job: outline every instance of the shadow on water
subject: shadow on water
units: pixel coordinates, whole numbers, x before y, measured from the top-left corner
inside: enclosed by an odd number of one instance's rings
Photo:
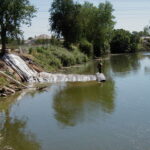
[[[114,103],[115,96],[114,81],[110,81],[106,83],[98,83],[94,82],[88,83],[71,83],[69,84],[57,93],[54,97],[53,105],[55,112],[55,116],[56,120],[65,125],[70,126],[75,126],[75,125],[84,121],[90,119],[90,116],[97,118],[102,113],[108,113],[108,114],[113,112],[115,108],[115,101]]]
[[[30,132],[28,132],[24,131],[26,127],[26,122],[29,120],[23,119],[18,119],[15,117],[11,117],[11,106],[15,104],[16,103],[16,99],[18,99],[20,95],[20,93],[17,94],[9,97],[7,97],[7,101],[2,101],[5,99],[1,99],[0,104],[0,150],[39,150],[41,149],[39,144],[36,140],[35,136]]]

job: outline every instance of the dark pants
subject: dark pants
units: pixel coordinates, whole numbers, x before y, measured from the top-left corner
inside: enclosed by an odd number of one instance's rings
[[[98,68],[99,73],[102,73],[102,69],[103,68],[99,67]]]

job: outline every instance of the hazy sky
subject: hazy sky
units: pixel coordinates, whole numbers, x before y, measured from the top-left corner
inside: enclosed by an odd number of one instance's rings
[[[121,28],[126,29],[132,31],[138,31],[143,30],[144,26],[150,24],[150,0],[108,0],[112,3],[115,10],[114,12],[114,16],[116,17],[115,21],[117,22],[115,26],[116,29]],[[29,27],[24,26],[23,29],[25,38],[27,38],[30,36],[34,37],[35,35],[46,34],[50,34],[49,27],[48,19],[49,17],[49,13],[48,11],[51,5],[52,0],[30,0],[33,5],[35,5],[36,8],[38,8],[37,17],[32,20],[32,25]],[[105,0],[85,0],[92,3],[94,3],[94,5],[98,5],[101,2],[105,2]],[[82,3],[85,1],[83,0],[77,0],[77,2]]]

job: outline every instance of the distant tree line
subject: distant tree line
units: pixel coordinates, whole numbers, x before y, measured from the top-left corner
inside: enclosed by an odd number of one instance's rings
[[[54,0],[51,6],[50,12],[50,16],[49,20],[50,20],[51,29],[57,36],[58,37],[64,37],[64,44],[67,48],[68,47],[72,44],[80,45],[79,46],[81,51],[88,55],[89,56],[94,56],[98,57],[103,54],[112,53],[117,53],[134,52],[138,50],[141,36],[144,36],[149,35],[148,30],[150,28],[146,27],[145,26],[144,31],[140,32],[134,32],[130,33],[130,32],[123,29],[114,30],[114,27],[115,23],[113,14],[112,14],[114,10],[112,5],[111,3],[107,1],[104,3],[100,3],[97,7],[92,4],[93,3],[86,2],[82,5],[73,1],[74,0]]]
[[[117,29],[119,30],[114,30],[112,41],[110,42],[111,52],[114,53],[121,53],[134,52],[138,49],[138,45],[140,41],[140,37],[138,33],[136,32],[131,33],[128,31],[121,29]]]

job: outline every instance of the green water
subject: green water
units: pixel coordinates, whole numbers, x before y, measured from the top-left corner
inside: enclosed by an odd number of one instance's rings
[[[104,72],[107,78],[107,82],[101,84],[96,82],[78,83],[58,83],[50,85],[47,91],[41,92],[31,91],[25,94],[23,92],[6,99],[1,99],[0,106],[0,150],[4,150],[8,149],[13,150],[150,150],[150,80],[150,53],[139,53],[141,54],[120,55],[112,56],[104,60]],[[97,61],[85,65],[67,70],[67,72],[70,72],[86,74],[94,74],[97,72],[96,67]]]

